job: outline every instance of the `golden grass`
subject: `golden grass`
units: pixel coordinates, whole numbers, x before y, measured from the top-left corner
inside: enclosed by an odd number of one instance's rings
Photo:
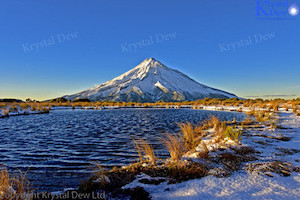
[[[209,152],[209,150],[205,142],[202,141],[201,144],[203,147],[204,151],[200,152],[199,155],[200,158],[208,158]]]
[[[199,136],[197,137],[194,130],[194,126],[191,123],[187,122],[185,123],[181,123],[177,125],[181,128],[181,132],[180,136],[184,145],[186,149],[186,150],[190,151],[194,151],[197,146],[201,143],[201,136]]]
[[[139,155],[140,161],[143,162],[144,160],[143,158],[145,157],[147,162],[153,165],[155,165],[156,159],[156,157],[153,149],[151,145],[141,138],[138,137],[137,139],[133,139],[136,148]]]
[[[257,122],[265,122],[271,119],[272,113],[273,112],[270,112],[261,110],[259,111],[251,111],[246,113],[250,116],[254,116]]]
[[[56,107],[57,106],[80,107],[91,107],[93,108],[109,106],[130,107],[157,107],[159,106],[165,108],[173,107],[175,106],[180,108],[181,105],[187,106],[188,105],[198,108],[202,106],[210,105],[221,106],[230,106],[249,107],[255,110],[262,108],[268,108],[271,110],[278,111],[279,107],[284,107],[287,105],[300,105],[300,98],[292,100],[275,99],[275,100],[251,99],[247,99],[243,100],[235,98],[228,99],[206,98],[205,99],[201,99],[194,101],[172,102],[164,102],[162,101],[154,103],[125,102],[98,101],[96,102],[73,102],[69,101],[65,102],[57,102],[53,101],[47,102],[35,102],[37,101],[19,103],[13,102],[0,102],[0,107],[4,107],[8,106],[17,105],[24,106],[24,108],[29,107],[40,105],[47,107],[50,106]]]
[[[0,172],[0,197],[1,195],[5,197],[4,200],[12,199],[16,199],[20,200],[25,199],[29,199],[30,194],[32,194],[33,190],[29,189],[31,188],[31,184],[30,183],[26,177],[26,173],[24,174],[19,170],[18,169],[18,174],[11,176],[8,171],[7,168],[2,168]]]
[[[211,122],[215,131],[218,131],[220,129],[221,123],[219,119],[220,118],[215,117],[217,116],[212,116],[210,119]]]
[[[105,186],[109,184],[110,182],[106,175],[106,172],[102,167],[100,163],[95,162],[94,164],[96,168],[95,172],[94,170],[94,176],[98,179],[96,180],[100,180],[98,182],[103,186]]]
[[[279,103],[274,103],[273,105],[273,109],[274,111],[278,111],[279,109]]]
[[[1,113],[3,116],[8,116],[9,114],[9,109],[5,108],[2,108]]]
[[[174,161],[178,161],[182,159],[183,151],[182,144],[180,137],[177,135],[173,135],[169,133],[167,133],[163,139],[162,138],[164,144],[168,150],[172,160]]]
[[[222,139],[224,139],[224,133],[226,129],[227,126],[226,126],[225,122],[221,122],[223,123],[220,123],[219,127],[215,134],[217,138]]]
[[[137,140],[133,139],[132,139],[135,145],[136,150],[139,156],[140,162],[144,162],[142,151],[142,149],[140,145]]]
[[[6,168],[5,168],[1,170],[0,173],[0,194],[5,193],[6,189],[7,191],[8,189],[11,185],[10,175],[9,174]]]
[[[298,109],[299,109],[298,106],[299,105],[294,105],[292,109],[293,113],[297,113]]]

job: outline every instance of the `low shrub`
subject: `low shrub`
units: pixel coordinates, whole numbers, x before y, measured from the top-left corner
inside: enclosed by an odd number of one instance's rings
[[[228,138],[233,140],[237,142],[240,142],[242,138],[241,139],[242,135],[242,131],[238,130],[236,126],[235,127],[229,126],[227,126],[225,131],[224,134],[224,138]]]

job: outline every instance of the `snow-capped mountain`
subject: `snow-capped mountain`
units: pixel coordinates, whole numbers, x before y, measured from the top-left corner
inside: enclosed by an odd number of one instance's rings
[[[167,101],[178,101],[202,99],[207,97],[218,98],[232,98],[237,97],[236,95],[220,90],[212,88],[197,82],[190,78],[186,75],[176,70],[167,67],[153,58],[148,58],[129,71],[113,79],[102,84],[75,94],[63,96],[65,98],[70,100],[87,98],[93,101],[103,100],[110,101],[122,101],[129,102],[127,101],[140,102],[154,102],[162,100]]]

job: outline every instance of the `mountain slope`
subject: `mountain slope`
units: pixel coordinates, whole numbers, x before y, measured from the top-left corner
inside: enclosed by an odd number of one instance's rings
[[[86,98],[92,101],[104,100],[108,101],[119,101],[150,102],[155,102],[160,100],[169,101],[178,101],[202,99],[206,97],[219,98],[232,98],[237,97],[236,95],[220,90],[209,87],[199,83],[190,78],[186,75],[176,70],[167,67],[153,58],[148,58],[131,70],[111,80],[87,90],[71,95],[69,95],[63,97],[70,100]]]

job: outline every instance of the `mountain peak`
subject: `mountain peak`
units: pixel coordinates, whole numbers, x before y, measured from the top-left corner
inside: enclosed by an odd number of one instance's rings
[[[145,60],[152,61],[156,61],[156,59],[152,57],[148,58]]]
[[[190,78],[186,75],[176,70],[167,67],[163,64],[152,57],[146,59],[141,63],[127,72],[111,80],[87,90],[71,95],[63,96],[70,100],[85,98],[87,98],[93,101],[121,101],[150,102],[154,102],[162,100],[167,101],[178,101],[203,99],[207,97],[216,98],[230,98],[237,97],[236,95],[220,90],[212,88],[197,82]]]
[[[152,57],[145,59],[141,64],[136,67],[149,68],[147,69],[152,68],[158,68],[158,67],[166,69],[169,67],[167,67],[159,61]]]

